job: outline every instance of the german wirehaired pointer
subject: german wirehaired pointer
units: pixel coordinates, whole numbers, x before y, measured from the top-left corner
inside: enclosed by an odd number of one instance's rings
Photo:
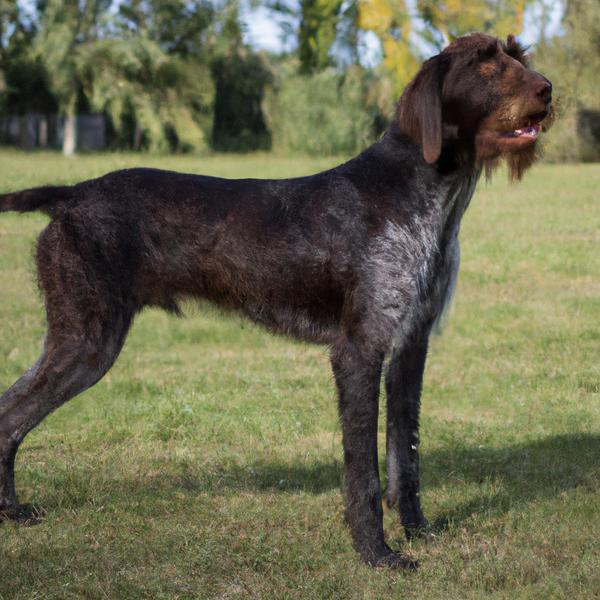
[[[418,425],[421,386],[429,335],[451,295],[459,265],[459,225],[483,170],[489,173],[502,157],[506,159],[510,176],[517,180],[532,163],[541,124],[551,110],[551,83],[529,68],[524,51],[511,35],[505,43],[482,33],[459,38],[425,64],[401,96],[393,122],[381,140],[344,165],[308,177],[280,180],[232,180],[147,169],[122,170],[72,186],[49,186],[0,196],[0,211],[43,211],[51,220],[39,238],[36,257],[40,287],[45,299],[48,329],[41,357],[0,399],[0,512],[5,519],[28,520],[32,509],[18,503],[14,483],[14,459],[21,441],[47,414],[97,382],[115,362],[135,315],[146,306],[158,306],[177,313],[180,298],[206,298],[225,308],[239,311],[272,331],[330,346],[343,432],[346,516],[356,549],[366,564],[412,568],[416,564],[391,550],[384,540],[376,435],[380,378],[386,358],[387,426],[387,504],[397,509],[409,537],[426,527],[419,500]]]

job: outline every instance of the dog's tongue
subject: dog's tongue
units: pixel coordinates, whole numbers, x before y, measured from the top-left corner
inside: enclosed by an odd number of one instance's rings
[[[538,123],[533,123],[523,128],[514,130],[514,135],[518,137],[522,136],[533,137],[537,137],[541,129],[541,122],[536,122]]]

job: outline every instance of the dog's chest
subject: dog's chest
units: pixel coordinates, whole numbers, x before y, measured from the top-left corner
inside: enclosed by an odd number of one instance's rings
[[[369,267],[372,271],[372,297],[379,315],[379,326],[382,337],[386,337],[392,332],[392,346],[399,346],[417,330],[425,326],[431,326],[442,314],[451,299],[460,263],[460,252],[458,238],[461,219],[469,203],[475,188],[477,177],[471,177],[455,184],[436,190],[426,199],[428,210],[416,212],[402,222],[387,221],[383,231],[375,241]]]

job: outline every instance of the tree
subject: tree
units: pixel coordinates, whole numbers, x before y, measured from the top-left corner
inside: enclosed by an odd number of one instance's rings
[[[42,62],[30,52],[30,48],[37,31],[35,21],[19,2],[0,0],[0,107],[13,115],[19,115],[20,135],[20,142],[23,147],[29,146],[33,141],[30,136],[26,114],[32,112],[48,114],[56,110],[54,99],[48,87],[47,73]],[[47,138],[47,121],[43,118],[39,123],[38,137],[42,146]]]
[[[215,100],[212,139],[214,148],[224,151],[247,151],[260,149],[265,150],[271,148],[271,137],[266,125],[262,105],[266,87],[272,76],[265,58],[244,45],[239,15],[239,3],[235,0],[224,3],[216,17],[220,34],[213,48],[214,55],[211,61],[211,70],[215,88]]]
[[[75,117],[81,86],[77,71],[78,67],[77,55],[81,47],[102,37],[102,21],[111,5],[111,0],[48,0],[43,8],[40,30],[35,39],[35,49],[36,55],[44,66],[48,74],[49,84],[58,106],[59,111],[65,118],[63,145],[63,153],[68,156],[74,153],[76,145]]]
[[[330,64],[330,51],[336,39],[338,21],[343,0],[301,0],[300,4],[301,18],[298,34],[300,69],[302,73],[307,74],[322,70]]]
[[[283,25],[288,32],[294,30],[298,43],[299,72],[306,75],[321,71],[332,64],[331,49],[338,38],[340,22],[350,20],[355,19],[355,11],[356,0],[352,0],[344,6],[343,0],[279,0],[267,1],[267,6],[288,19]]]
[[[419,14],[429,26],[424,33],[427,39],[441,47],[458,36],[474,31],[480,31],[487,32],[502,38],[511,33],[516,34],[521,33],[523,26],[523,17],[527,2],[522,0],[417,0],[417,7]]]
[[[383,61],[394,82],[396,94],[400,92],[411,79],[418,68],[419,60],[412,46],[410,36],[412,32],[411,21],[405,0],[362,0],[359,5],[359,11],[358,24],[361,29],[374,32],[381,42],[383,53]]]
[[[474,31],[482,31],[491,33],[500,37],[505,37],[510,33],[521,33],[524,13],[528,0],[416,0],[415,13],[410,15],[407,0],[359,0],[359,25],[361,29],[374,32],[381,42],[384,64],[394,83],[396,93],[400,93],[416,72],[421,61],[420,50],[427,45],[440,49],[453,39],[461,35]],[[426,25],[415,32],[413,27],[416,16]]]
[[[48,72],[50,85],[57,102],[59,112],[65,116],[63,151],[67,156],[75,151],[75,113],[84,98],[94,110],[105,112],[110,118],[113,129],[123,139],[128,137],[133,146],[137,148],[144,144],[151,150],[164,150],[174,146],[186,150],[197,150],[206,147],[206,136],[198,122],[197,113],[208,108],[212,100],[212,86],[207,65],[199,57],[203,50],[202,34],[210,23],[212,10],[206,2],[186,2],[178,0],[121,3],[116,17],[108,12],[113,0],[48,0],[42,8],[41,28],[35,39],[36,53]]]
[[[22,10],[17,2],[9,0],[0,0],[0,68],[5,69],[10,59],[22,49],[32,37],[32,31],[27,27],[23,18]]]
[[[214,4],[208,0],[130,0],[119,4],[117,16],[117,25],[128,34],[141,34],[156,42],[166,54],[186,58],[194,57],[204,59],[209,49],[211,30],[217,12]]]
[[[207,87],[211,90],[210,81],[201,78],[201,73],[190,73],[185,63],[166,55],[157,43],[140,34],[123,37],[99,40],[91,44],[81,46],[75,56],[75,70],[84,94],[94,109],[106,113],[117,133],[129,133],[134,147],[138,149],[143,141],[151,151],[164,151],[175,145],[181,150],[198,150],[206,147],[206,136],[194,117],[193,110],[195,103],[202,104]],[[133,132],[128,130],[130,121],[134,121]]]
[[[566,3],[561,33],[540,44],[534,56],[534,66],[546,75],[553,83],[555,89],[556,107],[558,119],[547,137],[544,149],[547,156],[552,160],[558,161],[575,160],[600,160],[600,97],[598,93],[598,74],[600,70],[600,6],[596,0],[570,0]]]

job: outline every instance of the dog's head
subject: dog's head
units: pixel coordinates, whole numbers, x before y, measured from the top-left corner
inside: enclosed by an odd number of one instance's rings
[[[546,129],[551,111],[552,85],[545,77],[529,68],[526,53],[513,36],[509,36],[506,43],[485,34],[476,33],[458,38],[439,54],[428,60],[405,90],[399,102],[396,119],[402,131],[410,136],[421,146],[425,160],[430,164],[438,161],[445,141],[452,144],[456,151],[469,158],[478,166],[485,165],[488,173],[500,158],[507,158],[511,178],[520,178],[524,170],[534,162],[536,144],[544,123]]]

